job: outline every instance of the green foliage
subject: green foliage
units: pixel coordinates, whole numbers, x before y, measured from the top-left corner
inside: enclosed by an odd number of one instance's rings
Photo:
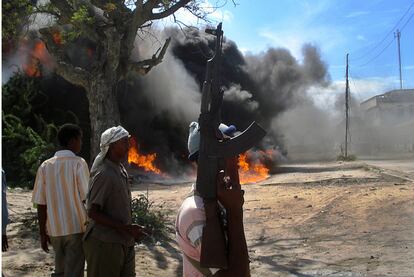
[[[109,13],[115,11],[116,9],[116,5],[113,3],[106,3],[103,8],[105,12]]]
[[[32,188],[37,169],[41,162],[52,156],[55,149],[54,142],[57,132],[57,124],[61,124],[67,122],[72,122],[76,123],[76,117],[69,113],[60,113],[49,106],[48,97],[42,92],[40,79],[28,77],[18,71],[6,84],[2,85],[2,99],[3,103],[2,118],[2,135],[3,167],[7,173],[9,185],[23,187]],[[44,118],[49,115],[48,122]],[[72,120],[68,120],[68,114]]]
[[[82,6],[75,12],[74,12],[71,18],[72,25],[73,24],[78,26],[82,24],[92,25],[94,21],[92,17],[90,17],[86,6]]]
[[[11,114],[5,115],[3,114],[2,122],[3,126],[3,165],[10,178],[8,184],[12,186],[19,186],[31,188],[33,184],[34,177],[38,167],[42,161],[50,157],[54,149],[53,143],[44,139],[30,127],[25,126],[21,119]],[[56,126],[49,125],[46,127],[55,130],[56,130]]]
[[[86,6],[82,5],[79,9],[75,11],[70,19],[70,23],[75,27],[70,31],[68,31],[64,32],[63,36],[63,40],[66,41],[71,41],[75,40],[80,37],[83,33],[83,26],[89,26],[91,27],[94,23],[94,18],[90,16],[88,10]]]
[[[33,9],[31,1],[27,0],[2,0],[2,38],[3,44],[12,41],[16,41],[21,32],[23,27],[28,23],[29,16]]]
[[[150,200],[144,195],[139,195],[140,197],[132,199],[132,219],[133,223],[143,226],[148,230],[150,230],[153,236],[158,238],[165,236],[168,230],[168,220],[167,213],[160,207],[155,208]]]
[[[52,124],[47,124],[41,116],[34,114],[33,104],[38,105],[44,105],[46,96],[40,90],[40,85],[37,79],[26,77],[19,73],[15,75],[2,87],[3,93],[2,97],[3,103],[2,120],[3,128],[2,132],[3,152],[3,165],[9,177],[9,184],[12,186],[32,187],[33,180],[36,173],[37,168],[43,160],[51,156],[53,152],[54,148],[52,141],[58,129]]]

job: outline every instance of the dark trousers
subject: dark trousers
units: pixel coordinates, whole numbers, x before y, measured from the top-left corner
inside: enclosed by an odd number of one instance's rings
[[[73,234],[65,236],[53,237],[49,237],[55,254],[55,271],[52,275],[52,277],[56,276],[73,277],[83,277],[84,275],[85,256],[84,255],[82,245],[82,238],[83,234],[82,233],[78,234]]]
[[[119,243],[114,243],[104,242],[89,235],[83,244],[87,265],[87,277],[129,277],[136,276],[135,271],[135,255],[134,246],[125,246]]]

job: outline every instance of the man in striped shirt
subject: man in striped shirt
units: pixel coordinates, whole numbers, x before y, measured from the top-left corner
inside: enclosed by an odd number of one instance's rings
[[[83,201],[85,201],[88,187],[89,177],[89,171],[85,160],[75,155],[81,151],[82,139],[82,132],[80,128],[73,124],[65,124],[58,130],[58,140],[62,150],[57,151],[53,157],[43,162],[37,172],[32,198],[32,202],[37,204],[41,244],[41,248],[46,252],[49,252],[48,243],[52,244],[55,255],[55,271],[51,276],[84,276],[84,268],[85,260],[82,248],[82,236],[85,230],[87,216]]]

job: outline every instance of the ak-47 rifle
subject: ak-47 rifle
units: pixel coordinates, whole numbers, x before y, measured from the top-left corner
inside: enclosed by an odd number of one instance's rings
[[[206,215],[206,225],[203,230],[201,257],[200,263],[202,267],[215,268],[227,268],[227,249],[224,235],[219,218],[216,195],[219,172],[227,168],[232,168],[228,173],[234,182],[238,184],[237,164],[234,163],[235,157],[251,148],[261,140],[267,132],[254,121],[244,132],[231,139],[224,140],[222,134],[218,128],[221,122],[221,107],[223,99],[223,91],[220,85],[219,74],[221,63],[223,34],[221,22],[216,29],[206,29],[206,33],[216,36],[214,56],[208,60],[206,74],[202,89],[201,112],[198,120],[200,128],[200,142],[197,171],[196,190],[204,200]],[[234,161],[229,163],[228,160]]]

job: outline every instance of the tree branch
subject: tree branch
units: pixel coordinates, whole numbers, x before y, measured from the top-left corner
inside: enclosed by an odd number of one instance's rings
[[[155,66],[161,63],[171,40],[171,38],[167,38],[161,50],[161,52],[159,48],[157,51],[152,57],[152,58],[137,62],[131,62],[129,65],[129,70],[134,71],[141,75],[145,75],[146,74]],[[160,52],[157,58],[157,54],[159,50]]]
[[[85,88],[88,86],[89,74],[87,71],[79,67],[76,67],[65,62],[65,56],[63,47],[55,42],[53,34],[61,31],[55,27],[50,27],[46,28],[39,29],[41,36],[42,41],[45,43],[47,49],[52,55],[55,59],[56,65],[56,73],[61,76],[69,82],[73,84],[81,86]]]
[[[133,13],[132,20],[126,32],[125,46],[128,54],[128,56],[133,47],[133,43],[135,39],[137,31],[140,25],[141,25],[146,21],[144,18],[144,10],[143,1],[141,0],[136,2],[136,7]]]
[[[161,1],[157,0],[149,0],[144,4],[151,10],[156,7],[156,6],[160,4]]]
[[[57,8],[60,12],[60,16],[59,18],[65,22],[71,21],[70,20],[70,19],[74,11],[72,7],[68,2],[69,1],[55,0],[50,0],[51,4]]]
[[[83,69],[79,67],[74,67],[74,66],[62,61],[57,61],[56,73],[62,77],[66,80],[71,83],[82,87],[86,89],[86,91],[88,87],[89,73]]]
[[[55,11],[49,9],[45,9],[42,7],[36,7],[33,12],[33,14],[46,14],[51,15],[55,17],[57,18],[55,19],[60,19],[61,17],[61,15]]]
[[[122,50],[121,59],[128,59],[133,48],[138,29],[145,23],[154,19],[160,19],[167,16],[171,15],[179,9],[185,6],[190,2],[195,0],[177,0],[171,1],[173,5],[169,7],[165,7],[162,0],[149,0],[145,2],[145,4],[143,0],[137,0],[135,3],[135,9],[132,15],[132,19],[127,28],[125,32],[124,38],[122,42]],[[163,6],[165,9],[158,13],[153,13],[153,10],[162,9]]]
[[[91,27],[86,25],[87,24],[81,25],[73,24],[71,19],[77,7],[71,5],[68,1],[56,0],[50,0],[52,5],[57,8],[60,14],[49,12],[50,13],[57,17],[58,21],[62,24],[71,24],[77,28],[82,30],[90,40],[96,41],[100,38],[97,34],[95,29]],[[80,0],[77,5],[85,5],[87,8],[90,14],[94,17],[97,27],[100,27],[104,25],[108,24],[108,19],[98,11],[101,10],[86,0]],[[40,11],[44,11],[44,9],[40,9]]]
[[[174,13],[179,9],[183,7],[188,4],[192,0],[181,0],[169,8],[161,12],[157,13],[153,13],[151,12],[150,20],[154,20],[164,18]]]
[[[86,0],[80,0],[79,3],[87,7],[88,11],[93,17],[95,20],[95,24],[99,27],[101,27],[112,23],[109,18],[106,17],[103,10],[100,8],[92,4],[90,1]]]
[[[46,27],[48,28],[43,28],[39,29],[39,33],[41,34],[41,38],[45,44],[48,50],[53,56],[59,60],[63,60],[64,58],[64,52],[63,47],[57,43],[54,37],[54,34],[59,33],[61,32],[60,28],[56,27]]]

